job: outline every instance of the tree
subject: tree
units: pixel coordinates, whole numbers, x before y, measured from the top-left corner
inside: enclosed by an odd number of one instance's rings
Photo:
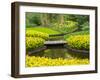
[[[61,22],[59,22],[62,26],[64,23],[64,16],[65,15],[61,14],[58,16],[60,17],[59,21]]]
[[[40,14],[41,24],[43,26],[48,26],[49,22],[48,14],[44,13],[45,14]]]

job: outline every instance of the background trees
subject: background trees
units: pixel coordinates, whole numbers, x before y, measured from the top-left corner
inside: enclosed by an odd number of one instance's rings
[[[52,27],[53,26],[54,28],[55,24],[59,24],[57,26],[65,27],[67,24],[66,22],[69,21],[77,22],[78,31],[79,30],[84,30],[89,29],[89,16],[87,15],[80,15],[66,14],[58,14],[44,13],[38,13],[26,12],[26,27],[35,27],[39,26],[44,27]],[[64,26],[61,26],[62,25]]]

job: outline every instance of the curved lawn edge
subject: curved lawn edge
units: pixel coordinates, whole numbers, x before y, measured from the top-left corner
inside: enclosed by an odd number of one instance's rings
[[[62,33],[58,34],[49,34],[49,37],[61,36],[62,36],[72,33],[77,31],[77,29],[71,32]]]

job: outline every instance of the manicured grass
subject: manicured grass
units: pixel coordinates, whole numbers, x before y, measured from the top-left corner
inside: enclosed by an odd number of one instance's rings
[[[53,30],[49,28],[43,27],[34,27],[32,28],[28,28],[25,30],[33,30],[46,33],[49,34],[61,34],[57,31]]]
[[[54,59],[50,58],[42,57],[28,56],[27,54],[26,59],[26,67],[33,67],[46,66],[58,66],[71,65],[81,65],[85,64],[83,65],[89,64],[89,60],[87,59],[76,59],[78,58],[72,59],[66,59],[58,58]]]
[[[64,37],[65,40],[71,36],[78,35],[89,35],[89,31],[76,31],[78,32],[69,33],[71,34],[66,34]]]

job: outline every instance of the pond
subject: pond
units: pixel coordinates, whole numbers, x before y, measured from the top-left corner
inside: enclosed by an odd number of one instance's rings
[[[45,45],[46,47],[47,48],[34,53],[30,53],[32,54],[29,56],[34,56],[45,57],[54,59],[59,58],[68,59],[72,59],[76,58],[81,59],[88,58],[89,60],[89,53],[85,53],[72,51],[68,49],[66,44],[61,44],[57,45]],[[49,40],[50,41],[64,41],[64,36],[52,36],[54,37],[50,37]]]
[[[35,56],[44,57],[55,59],[57,58],[70,59],[76,58],[80,59],[89,58],[89,54],[87,53],[88,54],[80,53],[76,53],[68,50],[67,48],[63,47],[59,47],[55,46],[57,47],[50,47],[52,48],[49,47],[46,49],[39,52],[31,53],[30,57],[31,56]]]

